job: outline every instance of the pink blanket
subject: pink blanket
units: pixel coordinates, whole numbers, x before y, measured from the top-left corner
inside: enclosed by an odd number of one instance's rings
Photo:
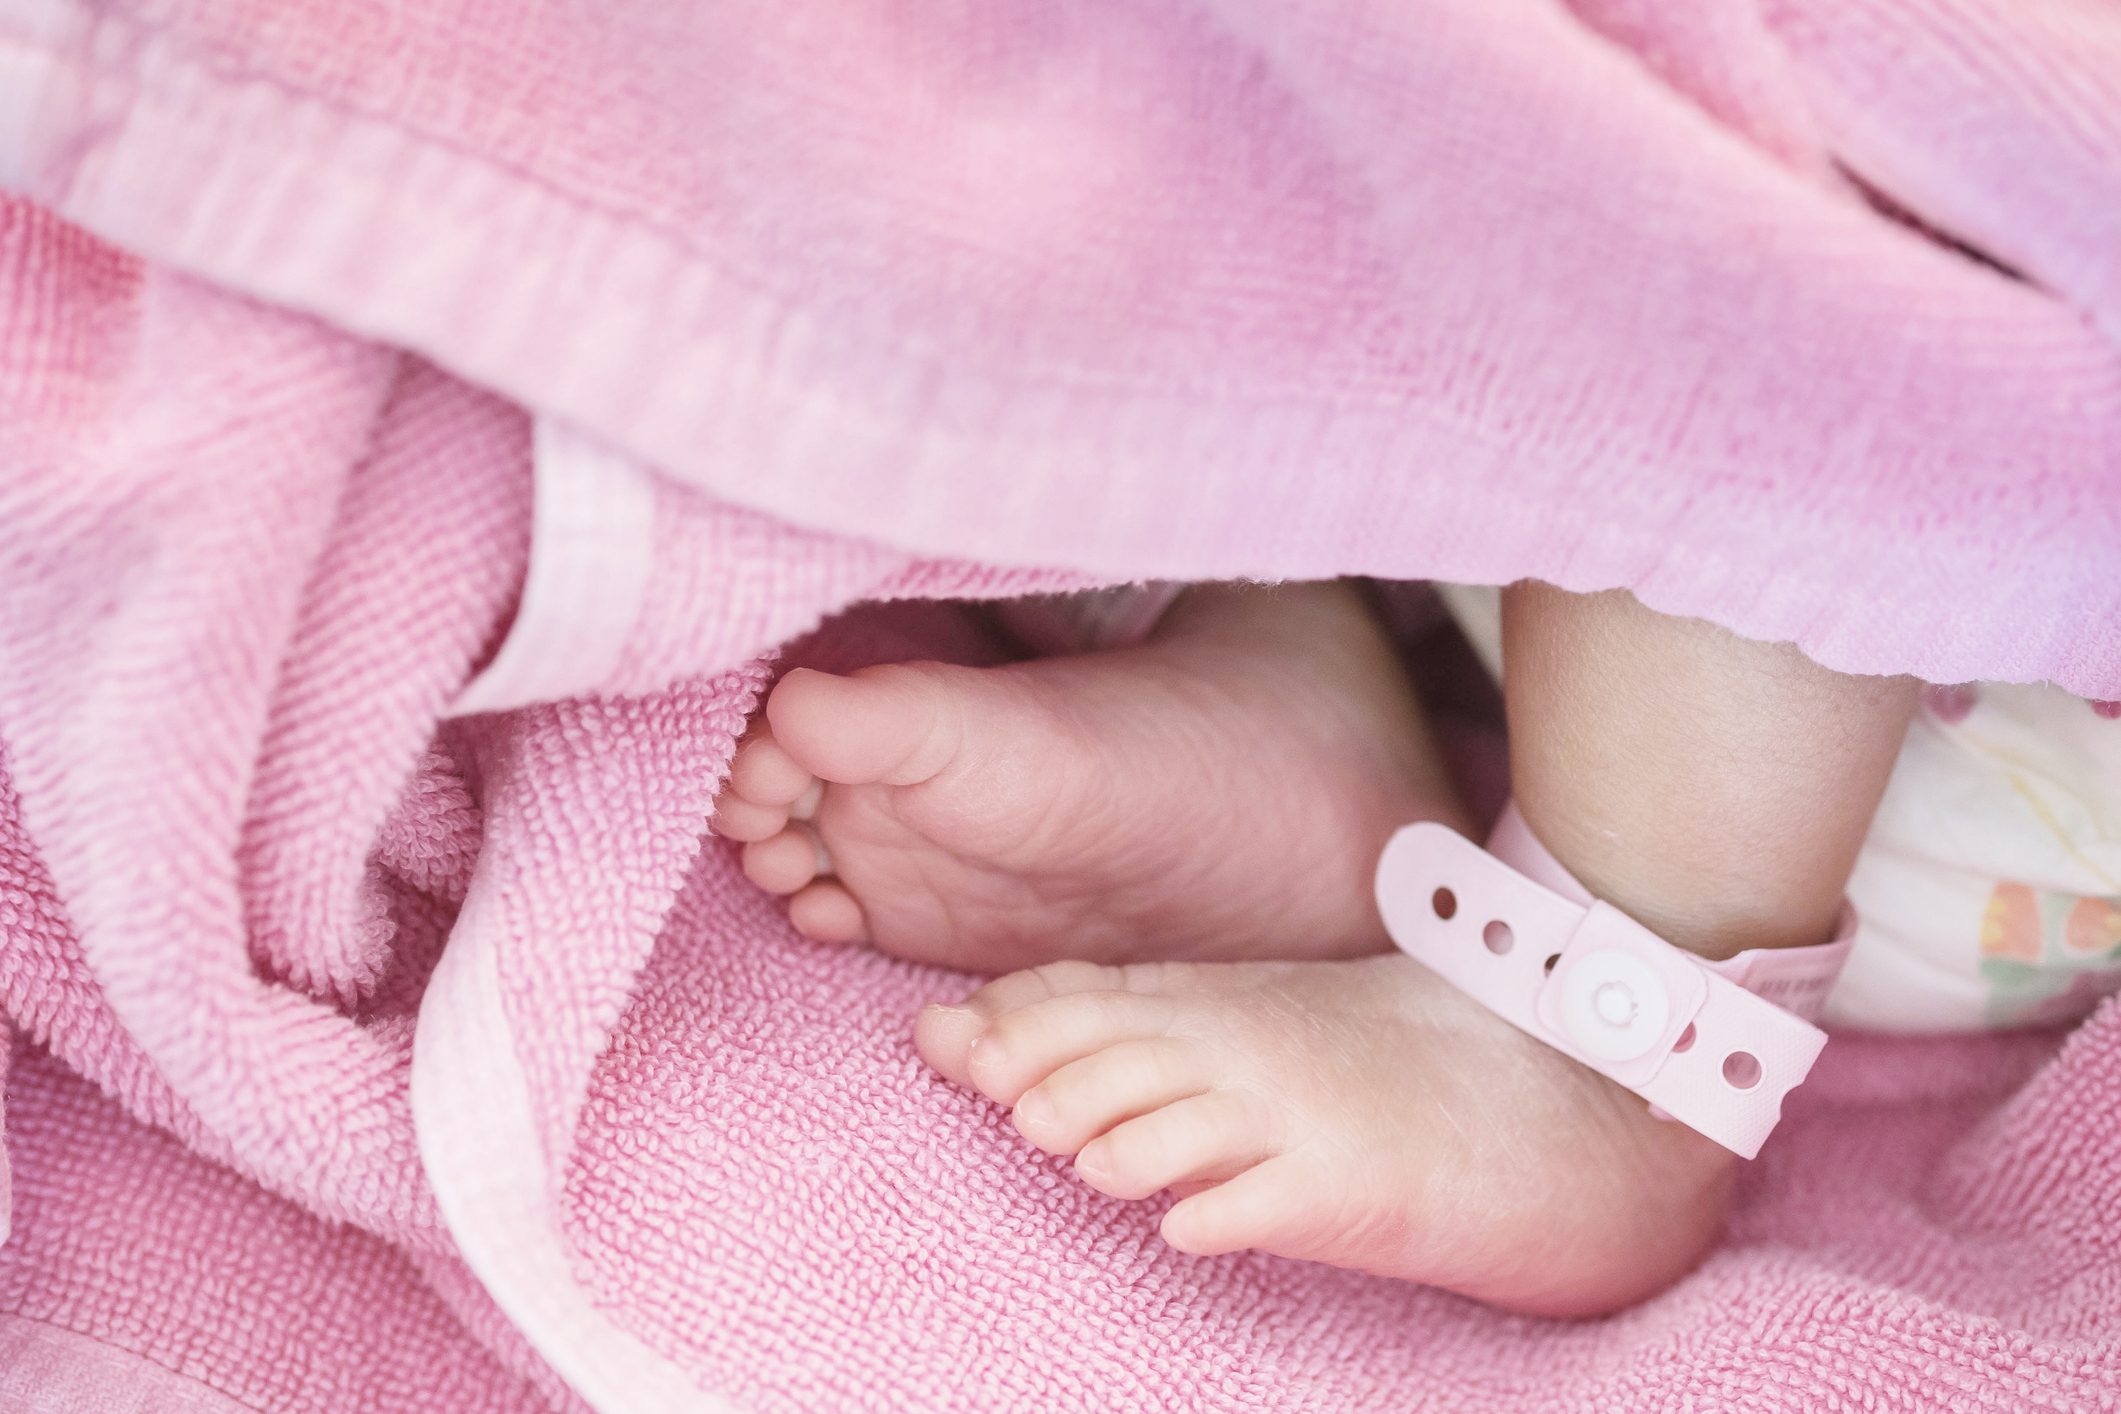
[[[1609,1322],[1513,1320],[1434,1292],[1264,1259],[1182,1260],[1156,1244],[1153,1211],[1099,1199],[912,1058],[910,1013],[966,979],[797,941],[703,832],[716,782],[776,649],[852,600],[975,597],[1131,577],[1342,573],[1613,585],[1857,670],[2030,681],[2121,698],[2121,14],[2098,0],[1714,0],[1710,4],[1220,0],[679,6],[648,0],[457,0],[405,8],[255,0],[4,0],[1,14],[0,297],[0,1014],[7,1021],[0,1397],[37,1410],[228,1409],[2098,1407],[2121,1398],[2121,1012],[2109,1006],[2073,1035],[1914,1042],[1842,1037],[1745,1187],[1727,1244],[1674,1292]],[[912,604],[810,645],[834,661],[952,648],[953,619]]]

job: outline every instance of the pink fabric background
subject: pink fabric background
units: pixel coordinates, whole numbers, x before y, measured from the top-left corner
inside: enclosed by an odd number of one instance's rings
[[[2106,0],[1718,0],[1700,5],[1208,0],[720,6],[491,0],[384,9],[262,0],[11,0],[0,179],[134,251],[419,351],[738,504],[911,549],[1124,575],[1371,573],[1497,582],[1533,567],[1572,585],[1631,583],[1653,602],[1799,642],[1835,667],[1912,669],[1935,680],[2052,678],[2091,697],[2120,694],[2114,481],[2121,403],[2114,260],[2121,47]],[[1856,183],[1959,245],[1883,216]]]
[[[2100,3],[1325,4],[861,5],[4,3],[1,8],[0,303],[0,1012],[8,1020],[11,1234],[0,1250],[0,1393],[86,1411],[128,1380],[169,1408],[1076,1408],[2093,1407],[2117,1400],[2117,1012],[2061,1037],[1837,1044],[1746,1186],[1727,1246],[1674,1292],[1608,1323],[1516,1321],[1437,1293],[1257,1258],[1193,1263],[1155,1245],[1152,1212],[1094,1197],[913,1060],[910,1011],[965,979],[796,941],[703,834],[710,797],[774,650],[854,599],[984,596],[1130,577],[1343,572],[1616,585],[1855,669],[2029,680],[2120,698],[2121,16]],[[951,619],[912,607],[808,645],[840,662],[949,644]]]

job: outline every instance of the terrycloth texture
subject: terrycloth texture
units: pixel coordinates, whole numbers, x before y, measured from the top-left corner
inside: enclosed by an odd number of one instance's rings
[[[2116,448],[2120,443],[2121,29],[2107,0],[1583,0],[1581,16],[1545,0],[1134,0],[673,6],[657,0],[461,0],[388,9],[268,0],[9,0],[4,15],[0,179],[133,250],[411,347],[741,505],[906,548],[1136,577],[1341,573],[1497,583],[1532,570],[1575,587],[1632,584],[1650,603],[1800,643],[1833,667],[1913,670],[1935,681],[2051,678],[2086,696],[2121,696]],[[1857,184],[1959,246],[1880,214]]]
[[[437,1295],[434,1268],[369,1235],[335,1227],[185,1149],[175,1138],[128,1118],[75,1074],[16,1042],[11,1146],[18,1161],[16,1225],[0,1275],[0,1408],[66,1414],[221,1414],[237,1410],[315,1411],[428,1409],[503,1414],[535,1407],[581,1408],[548,1377],[535,1386],[483,1346]],[[487,1313],[488,1338],[506,1334]]]
[[[1256,1258],[1188,1262],[1155,1244],[1152,1211],[1095,1198],[911,1057],[910,1012],[966,980],[796,941],[702,834],[710,797],[773,649],[853,599],[992,596],[1108,579],[1333,572],[1616,585],[1854,668],[2026,680],[2120,698],[2121,19],[2092,3],[1356,4],[1152,3],[710,7],[623,0],[332,8],[265,0],[0,4],[0,179],[35,200],[0,207],[0,1007],[19,1033],[5,1114],[16,1232],[0,1250],[0,1343],[91,1408],[110,1369],[156,1364],[165,1406],[405,1408],[419,1367],[433,1407],[1079,1408],[2094,1407],[2121,1401],[2121,1014],[2109,1006],[2069,1040],[1840,1041],[1745,1188],[1728,1246],[1675,1291],[1618,1320],[1569,1327],[1510,1319],[1428,1291]],[[837,663],[940,644],[964,626],[908,608],[805,646]]]

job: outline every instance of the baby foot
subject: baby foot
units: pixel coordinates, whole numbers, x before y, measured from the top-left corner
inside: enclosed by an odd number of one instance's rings
[[[980,669],[925,662],[874,667],[843,676],[797,669],[781,680],[737,755],[714,821],[719,834],[745,842],[745,870],[760,887],[786,896],[796,930],[822,941],[869,940],[894,955],[990,973],[1059,958],[1352,956],[1388,945],[1371,898],[1370,873],[1391,830],[1417,817],[1457,821],[1459,810],[1392,651],[1348,585],[1196,589],[1174,607],[1158,637],[1140,648]]]
[[[1077,1176],[1113,1198],[1142,1199],[1169,1188],[1182,1196],[1162,1219],[1162,1237],[1180,1251],[1208,1256],[1246,1248],[1425,1282],[1533,1314],[1582,1315],[1612,1311],[1659,1291],[1695,1264],[1719,1231],[1733,1165],[1727,1153],[1679,1124],[1654,1121],[1641,1100],[1512,1028],[1412,960],[1392,955],[1350,961],[1267,964],[1053,964],[996,980],[956,1007],[929,1007],[916,1027],[918,1049],[941,1073],[1009,1107],[1019,1132],[1046,1152],[1074,1156]]]

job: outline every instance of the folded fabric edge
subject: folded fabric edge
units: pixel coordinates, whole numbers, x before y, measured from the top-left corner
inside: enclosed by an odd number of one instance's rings
[[[846,356],[846,334],[796,327],[782,301],[711,272],[672,239],[403,129],[262,82],[215,74],[154,34],[107,20],[70,43],[35,33],[0,38],[0,86],[21,121],[0,125],[0,179],[118,244],[238,289],[428,353],[468,376],[623,443],[625,451],[728,499],[813,528],[883,540],[915,554],[958,555],[971,543],[996,564],[1049,565],[1021,533],[1040,519],[1035,490],[1083,459],[1262,468],[1302,438],[1323,461],[1365,457],[1394,434],[1384,411],[1264,406],[1240,398],[1155,427],[1156,397],[1114,386],[977,389],[978,422],[1025,450],[1014,484],[946,537],[910,492],[877,514],[877,466],[908,483],[987,460],[985,443],[939,433],[910,448],[885,412],[926,396],[931,369],[916,356],[871,407],[805,417],[800,410]],[[1400,541],[1343,547],[1333,560],[1293,551],[1274,564],[1224,564],[1198,542],[1149,526],[1118,534],[1070,567],[1107,578],[1313,577],[1344,572],[1496,583],[1533,572],[1573,590],[1629,586],[1654,608],[1709,617],[1753,638],[1794,642],[1826,666],[1854,672],[1910,672],[1933,681],[2054,681],[2083,696],[2121,697],[2121,650],[2031,579],[1968,610],[1900,592],[1889,616],[1857,590],[1790,567],[1763,593],[1757,570],[1703,556],[1675,571],[1655,528],[1600,527],[1532,567],[1495,550],[1467,495],[1438,489],[1408,514],[1464,529],[1411,566]],[[529,301],[501,283],[495,241],[559,228],[576,230],[579,259]],[[1480,482],[1500,451],[1467,443],[1462,480]],[[747,475],[763,461],[815,467],[810,479]],[[56,36],[65,7],[44,4],[27,16]],[[534,355],[539,328],[569,330],[558,350]],[[390,174],[319,184],[318,172]],[[476,233],[456,242],[429,239],[435,229]],[[744,352],[776,348],[771,367]]]
[[[654,492],[650,473],[633,460],[611,452],[586,435],[542,417],[535,423],[533,443],[533,529],[528,570],[516,617],[494,659],[466,685],[450,710],[452,716],[494,711],[598,692],[611,680],[648,589],[653,559]]]
[[[556,1183],[540,1147],[527,1078],[518,1061],[518,1044],[503,1006],[493,931],[479,927],[480,903],[475,889],[424,994],[416,1025],[409,1087],[420,1154],[439,1208],[463,1258],[517,1329],[577,1394],[597,1409],[612,1414],[694,1411],[734,1413],[731,1405],[699,1389],[675,1364],[609,1320],[575,1278],[573,1256],[553,1205]]]

